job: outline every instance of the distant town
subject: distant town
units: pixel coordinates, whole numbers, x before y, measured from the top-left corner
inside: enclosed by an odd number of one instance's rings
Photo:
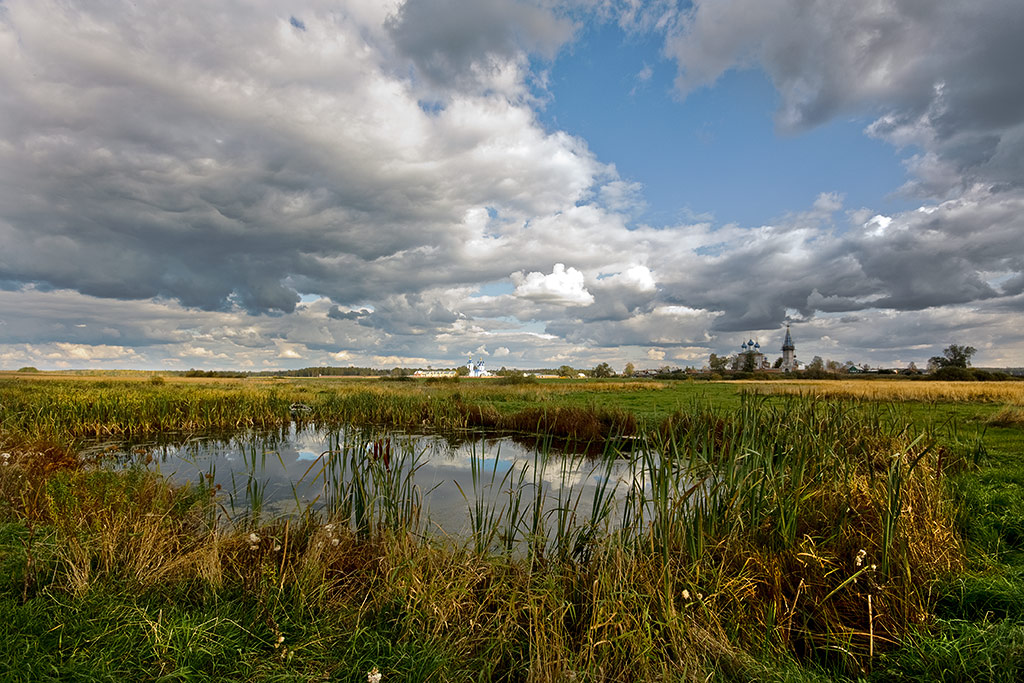
[[[579,368],[568,365],[549,368],[521,369],[503,367],[493,370],[487,368],[485,360],[470,356],[466,363],[452,367],[436,368],[429,366],[422,368],[396,367],[391,368],[318,366],[305,368],[256,371],[212,370],[102,371],[103,374],[133,374],[156,371],[169,376],[202,377],[383,377],[393,379],[413,379],[436,380],[467,378],[474,379],[500,378],[569,379],[635,378],[717,380],[759,378],[824,379],[877,376],[882,375],[956,381],[986,381],[1024,377],[1024,367],[973,367],[971,361],[976,351],[975,347],[953,343],[943,349],[943,355],[931,357],[920,366],[913,361],[901,367],[873,366],[848,360],[842,362],[815,355],[807,364],[798,360],[791,331],[788,324],[779,356],[772,361],[758,340],[750,338],[742,342],[735,353],[722,355],[712,352],[701,367],[664,365],[640,368],[628,361],[618,373],[607,361],[590,368]],[[95,373],[89,370],[63,370],[62,374]],[[18,373],[40,372],[34,367],[22,367]]]

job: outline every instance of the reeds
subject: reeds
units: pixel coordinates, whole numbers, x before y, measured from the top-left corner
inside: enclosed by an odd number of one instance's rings
[[[549,404],[553,397],[567,394],[567,386],[552,385],[524,387],[493,385],[464,389],[461,384],[439,386],[416,382],[397,386],[331,385],[238,383],[234,385],[169,382],[154,384],[136,382],[42,381],[0,379],[0,427],[5,433],[27,439],[43,439],[69,447],[76,447],[84,440],[109,439],[135,439],[157,435],[183,435],[274,428],[295,422],[337,426],[349,424],[449,432],[471,428],[548,434],[584,443],[601,441],[611,434],[635,434],[640,428],[635,416],[622,410]],[[646,391],[650,389],[627,385],[596,385],[600,391]],[[500,410],[494,406],[517,405],[515,410]]]
[[[482,451],[473,457],[472,491],[464,491],[472,525],[466,541],[430,537],[421,526],[423,492],[415,481],[422,453],[379,430],[345,430],[306,474],[322,482],[325,508],[283,522],[253,516],[245,527],[219,525],[209,513],[215,496],[201,485],[176,489],[144,470],[28,473],[21,455],[0,473],[0,488],[7,513],[39,530],[31,550],[52,590],[85,595],[98,586],[125,585],[197,595],[212,593],[243,604],[271,655],[279,637],[290,652],[316,651],[323,634],[295,635],[295,627],[320,615],[371,642],[430,643],[441,652],[443,676],[544,680],[702,679],[715,671],[749,679],[761,677],[759,658],[797,657],[841,673],[857,673],[929,615],[929,582],[960,567],[961,549],[946,499],[939,462],[970,458],[966,445],[937,448],[938,434],[915,429],[893,406],[831,400],[745,396],[734,412],[693,404],[654,430],[640,432],[627,452],[606,438],[600,457],[564,457],[547,447],[501,474]],[[384,421],[424,411],[458,425],[466,412],[399,394],[385,407],[365,397],[283,393],[261,403],[275,411],[298,400],[311,406],[312,420],[352,410],[349,399]],[[411,675],[412,665],[397,657],[378,664],[386,677]],[[590,472],[602,482],[589,500],[582,497],[576,474]],[[5,419],[27,420],[21,411],[38,399],[4,406]],[[611,474],[628,458],[628,477]],[[217,415],[217,400],[197,403]],[[259,453],[251,470],[258,489]]]

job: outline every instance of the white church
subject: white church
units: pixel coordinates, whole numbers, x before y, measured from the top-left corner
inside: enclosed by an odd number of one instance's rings
[[[737,363],[740,368],[748,364],[743,361],[747,358],[751,358],[754,371],[772,370],[771,363],[761,350],[760,342],[750,339],[741,345],[741,351]],[[789,325],[787,324],[786,334],[782,347],[782,362],[778,370],[789,373],[798,369],[799,364],[796,358],[795,349],[792,339]]]
[[[490,373],[486,370],[484,361],[481,358],[474,362],[471,356],[467,363],[467,368],[469,371],[468,377],[489,377]]]

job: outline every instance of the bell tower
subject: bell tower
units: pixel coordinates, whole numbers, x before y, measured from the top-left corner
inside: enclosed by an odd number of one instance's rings
[[[789,324],[787,324],[787,328],[782,350],[782,360],[781,369],[785,372],[791,372],[798,369],[798,364],[795,353],[795,346],[792,340]]]

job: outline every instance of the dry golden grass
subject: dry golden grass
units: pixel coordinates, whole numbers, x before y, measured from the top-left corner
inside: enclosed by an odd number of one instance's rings
[[[851,380],[783,380],[770,382],[744,381],[758,394],[787,394],[810,395],[825,398],[849,398],[890,401],[896,400],[1003,403],[1014,405],[1024,405],[1024,381],[973,382],[917,381],[907,380],[877,381]]]

